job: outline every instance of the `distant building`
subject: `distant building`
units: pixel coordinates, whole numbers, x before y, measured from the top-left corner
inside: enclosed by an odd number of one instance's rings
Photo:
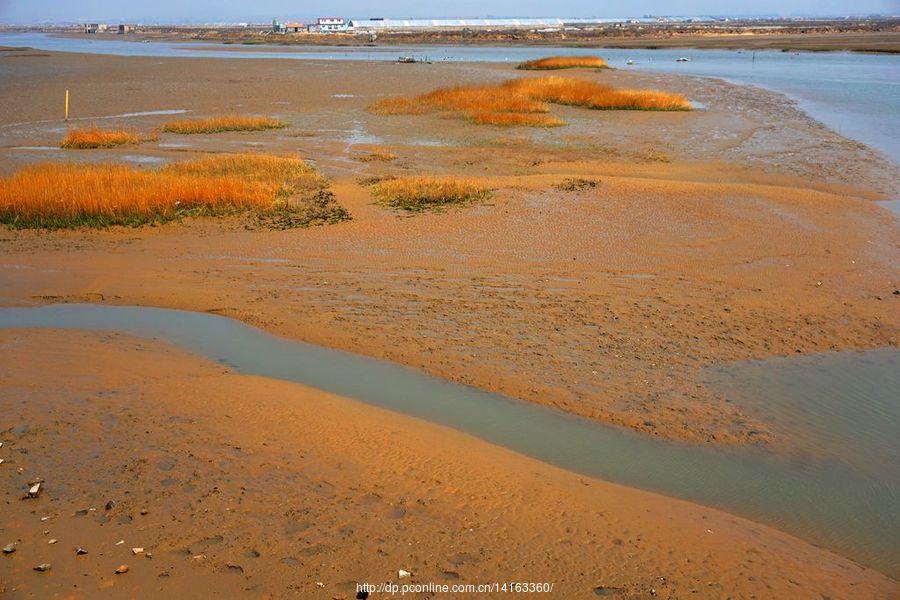
[[[94,34],[100,32],[104,32],[108,30],[108,24],[88,23],[83,25],[83,33]]]
[[[354,28],[351,21],[336,17],[328,17],[324,18],[319,18],[315,24],[309,26],[308,29],[310,32],[323,33],[339,33],[352,31]]]
[[[275,33],[299,33],[307,30],[307,26],[301,22],[295,21],[289,21],[283,23],[273,19],[272,31]]]
[[[134,31],[135,30],[135,26],[126,24],[119,24],[117,33],[120,34],[126,34]]]
[[[425,30],[502,29],[515,29],[556,30],[571,26],[582,26],[604,24],[620,22],[622,19],[570,19],[548,18],[517,18],[451,19],[405,19],[371,18],[367,19],[352,20],[351,25],[356,31],[396,31]]]

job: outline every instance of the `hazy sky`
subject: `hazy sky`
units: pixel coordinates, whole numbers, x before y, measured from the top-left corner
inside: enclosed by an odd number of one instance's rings
[[[689,15],[723,14],[834,15],[875,13],[900,14],[900,0],[603,0],[565,0],[549,3],[545,0],[434,0],[427,2],[416,0],[334,0],[325,1],[293,0],[0,0],[0,22],[11,23],[79,21],[86,20],[164,22],[218,22],[263,21],[273,18],[306,18],[331,15],[361,18],[367,17],[516,16],[629,17],[647,14]]]

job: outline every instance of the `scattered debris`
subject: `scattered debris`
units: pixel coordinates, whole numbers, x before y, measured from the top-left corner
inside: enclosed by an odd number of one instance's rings
[[[78,546],[75,550],[76,555],[83,555],[88,554],[88,552],[85,548]]]
[[[33,570],[40,572],[45,572],[50,570],[51,568],[51,564],[47,563],[43,563],[33,567]]]
[[[128,565],[121,565],[115,570],[115,574],[122,574],[126,573],[130,570],[129,569]]]
[[[398,578],[406,578],[411,576],[412,574],[411,572],[401,569],[398,572]]]
[[[16,550],[16,543],[10,543],[3,547],[2,552],[5,554],[10,554],[15,552]]]

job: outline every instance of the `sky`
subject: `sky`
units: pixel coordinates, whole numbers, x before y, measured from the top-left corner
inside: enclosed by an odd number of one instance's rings
[[[900,14],[900,0],[587,0],[565,0],[549,3],[545,0],[433,0],[429,2],[418,0],[332,0],[326,1],[288,0],[0,0],[0,23],[78,22],[90,20],[111,22],[178,23],[234,22],[264,22],[276,17],[280,19],[307,19],[319,16],[343,16],[348,18],[385,17],[514,17],[634,17],[646,14],[687,16],[698,15],[770,15],[791,16],[865,14],[869,13]]]

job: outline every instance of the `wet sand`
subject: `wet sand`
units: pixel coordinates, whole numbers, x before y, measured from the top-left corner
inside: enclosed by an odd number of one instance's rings
[[[0,382],[5,409],[0,417],[0,485],[5,500],[0,543],[17,543],[15,553],[0,557],[0,586],[8,597],[128,597],[166,594],[181,598],[245,592],[255,597],[354,598],[356,582],[438,583],[553,582],[553,597],[591,597],[598,586],[610,597],[657,598],[710,597],[889,598],[898,594],[897,582],[774,530],[710,509],[574,475],[443,428],[296,385],[240,375],[162,343],[120,335],[52,330],[5,330],[0,336],[5,365]],[[45,487],[38,499],[22,500],[28,479],[43,478]],[[40,562],[52,565],[44,574],[31,569]],[[113,574],[122,563],[130,567],[126,574]],[[399,568],[413,575],[399,580]]]
[[[450,379],[656,435],[696,442],[789,446],[791,442],[701,383],[704,367],[747,358],[898,345],[896,220],[874,201],[898,193],[898,168],[877,154],[809,120],[783,96],[711,80],[619,72],[576,75],[626,86],[652,86],[683,92],[706,108],[685,114],[595,112],[555,107],[570,126],[545,131],[481,128],[441,117],[376,117],[364,109],[379,97],[456,83],[500,80],[517,75],[509,65],[426,65],[111,57],[0,51],[0,173],[40,160],[123,161],[151,166],[205,152],[261,151],[303,154],[331,179],[335,197],[354,217],[340,225],[282,232],[247,230],[242,220],[196,220],[153,228],[50,232],[0,230],[0,304],[19,305],[74,301],[171,307],[225,314],[282,335],[400,362]],[[862,577],[872,596],[895,594],[895,583],[770,529],[691,505],[575,477],[452,432],[286,384],[231,374],[173,350],[114,336],[73,333],[5,333],[4,386],[28,402],[4,410],[3,431],[17,419],[47,426],[15,437],[48,482],[80,475],[61,498],[67,515],[90,503],[102,514],[106,488],[130,491],[129,521],[84,519],[85,535],[109,545],[141,526],[138,505],[162,502],[168,515],[153,532],[167,564],[118,577],[91,552],[90,585],[158,585],[163,570],[187,592],[227,585],[226,572],[278,595],[323,581],[322,596],[349,594],[335,585],[369,577],[387,579],[400,567],[437,581],[447,569],[465,581],[542,572],[579,595],[612,579],[636,594],[743,596],[855,597],[846,586]],[[237,111],[274,115],[292,124],[284,131],[206,136],[161,135],[158,142],[109,151],[65,152],[53,149],[66,126],[59,120],[61,89],[72,90],[74,122],[150,130],[170,117],[152,112],[183,109],[189,117]],[[489,202],[409,218],[375,204],[361,177],[425,173],[475,177],[496,190]],[[164,480],[157,467],[169,447],[178,448],[172,491],[143,484]],[[725,539],[698,537],[680,515],[734,528]],[[22,515],[0,525],[28,540],[47,527]],[[414,522],[370,517],[410,512],[424,494],[437,508]],[[14,583],[68,580],[57,567],[49,580],[17,561]],[[617,525],[591,537],[599,504],[615,506]],[[80,390],[96,404],[57,404],[60,389]],[[74,352],[106,356],[105,369],[65,360]],[[573,176],[598,182],[591,190],[561,191],[557,185]],[[104,446],[63,435],[73,427],[104,435]],[[399,155],[393,162],[364,162],[359,159],[377,147]],[[233,446],[255,448],[250,467],[238,466]],[[277,549],[257,566],[245,553],[255,546]],[[520,522],[541,523],[541,538],[515,527]],[[405,545],[414,530],[424,550],[411,555]],[[255,510],[230,514],[241,493]],[[289,448],[302,448],[321,461],[302,462]],[[370,477],[376,488],[404,491],[371,499]],[[468,557],[449,567],[451,543]],[[561,531],[560,505],[577,525]],[[323,522],[312,539],[296,526]],[[17,479],[4,486],[12,501],[23,484]],[[51,443],[71,445],[71,453],[53,453]],[[264,535],[253,524],[271,522],[277,527]],[[111,546],[112,562],[128,562]],[[440,472],[451,484],[429,483]],[[297,396],[317,402],[311,412]],[[98,395],[106,384],[122,391]]]

